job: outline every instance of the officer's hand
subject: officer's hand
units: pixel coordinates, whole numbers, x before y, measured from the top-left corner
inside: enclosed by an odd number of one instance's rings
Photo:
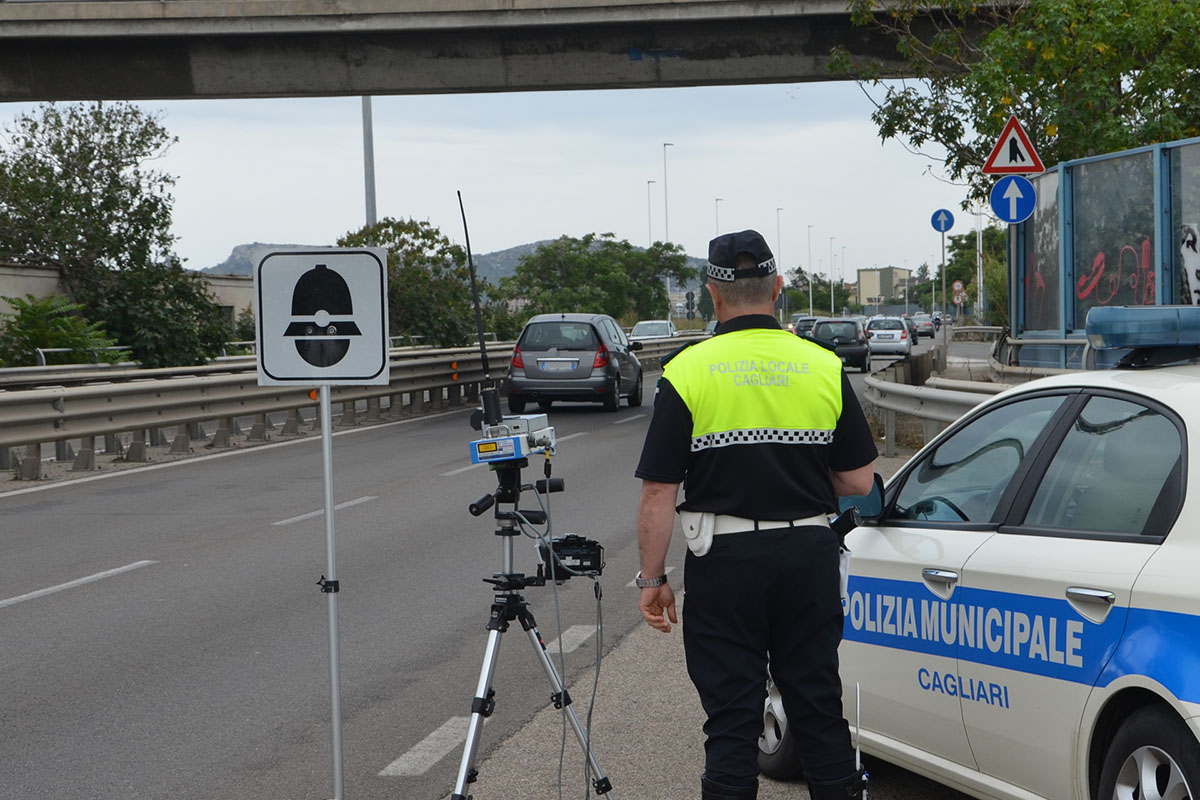
[[[653,628],[668,634],[671,630],[671,623],[678,623],[673,590],[667,582],[659,586],[640,589],[639,608],[647,624]]]

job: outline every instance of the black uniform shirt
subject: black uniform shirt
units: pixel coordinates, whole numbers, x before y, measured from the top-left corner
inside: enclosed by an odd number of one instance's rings
[[[845,371],[841,373],[842,409],[830,444],[753,443],[690,451],[693,428],[691,412],[668,380],[660,379],[653,415],[635,475],[639,478],[666,483],[685,483],[685,499],[679,508],[765,520],[786,520],[837,512],[838,506],[829,471],[849,471],[870,464],[878,455],[873,436]],[[774,318],[766,315],[744,315],[721,324],[717,336],[752,328],[780,328]]]

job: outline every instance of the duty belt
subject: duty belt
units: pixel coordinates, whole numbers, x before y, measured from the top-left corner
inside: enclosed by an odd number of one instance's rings
[[[793,527],[818,526],[828,527],[829,523],[826,515],[821,514],[814,516],[792,520],[757,520],[728,515],[715,515],[713,535],[766,530]]]

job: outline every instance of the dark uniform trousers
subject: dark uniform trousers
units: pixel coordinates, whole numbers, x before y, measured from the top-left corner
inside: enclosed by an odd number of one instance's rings
[[[688,670],[706,713],[706,779],[730,786],[748,786],[757,780],[757,741],[762,730],[768,655],[771,674],[782,696],[789,727],[803,757],[806,777],[817,780],[839,780],[855,770],[847,722],[843,718],[837,654],[844,626],[839,583],[839,549],[836,535],[826,527],[802,527],[717,535],[707,555],[687,554],[684,575],[683,635]]]

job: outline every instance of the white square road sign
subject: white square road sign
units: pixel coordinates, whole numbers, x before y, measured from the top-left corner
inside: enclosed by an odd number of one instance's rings
[[[257,265],[254,276],[259,385],[385,385],[389,382],[386,249],[378,248],[324,249],[268,253]]]

